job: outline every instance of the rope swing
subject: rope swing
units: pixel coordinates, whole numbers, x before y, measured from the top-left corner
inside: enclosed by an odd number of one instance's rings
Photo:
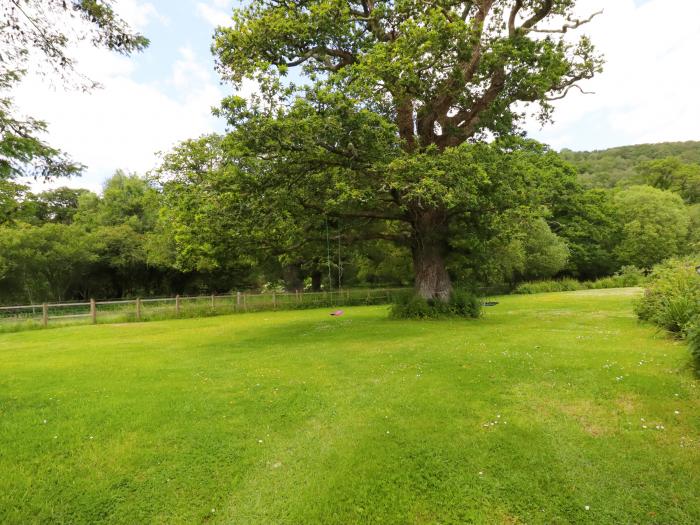
[[[327,260],[329,285],[329,289],[332,294],[332,283],[331,260],[331,256],[330,241],[328,224],[328,220],[326,215],[325,220],[326,235],[327,247]]]
[[[338,248],[337,246],[338,272],[338,279],[337,286],[338,290],[342,290],[342,280],[343,272],[342,251],[340,221],[338,218],[336,230],[337,234]],[[328,218],[324,217],[326,233],[327,257],[329,291],[332,292],[333,288],[332,269],[331,246],[329,231]]]
[[[341,256],[341,240],[340,223],[340,219],[338,219],[338,224],[337,228],[338,236],[338,289],[342,291],[342,280],[343,268]]]

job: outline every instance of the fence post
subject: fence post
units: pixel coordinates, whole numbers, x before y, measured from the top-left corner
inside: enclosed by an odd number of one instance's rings
[[[211,296],[211,308],[214,309],[215,307],[215,297],[213,293]]]
[[[243,293],[243,303],[244,311],[248,311],[247,310],[246,293]]]
[[[140,298],[136,298],[135,304],[136,308],[136,320],[139,321],[141,320],[141,300]]]
[[[238,291],[236,293],[236,310],[238,311],[240,310],[241,302],[241,293],[242,292]]]
[[[92,324],[96,324],[97,320],[97,318],[96,303],[94,299],[90,299],[90,312]]]
[[[43,303],[42,308],[42,325],[43,327],[47,327],[48,323],[48,305],[47,303]]]
[[[180,296],[178,293],[175,298],[175,310],[176,316],[179,316],[180,314]]]
[[[277,304],[276,303],[276,293],[274,290],[272,293],[272,297],[273,309],[276,309]]]

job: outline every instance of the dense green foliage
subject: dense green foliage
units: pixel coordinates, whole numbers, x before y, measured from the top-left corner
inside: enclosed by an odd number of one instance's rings
[[[87,191],[61,188],[36,195],[27,194],[24,200],[18,202],[11,222],[0,227],[0,296],[5,303],[71,299],[93,297],[115,297],[144,294],[163,293],[177,284],[177,278],[163,260],[168,241],[157,225],[160,202],[157,191],[145,180],[137,176],[118,173],[105,183],[103,195],[99,196]]]
[[[614,209],[621,229],[619,243],[615,249],[618,260],[644,268],[649,268],[663,260],[683,253],[687,246],[688,236],[689,214],[680,197],[674,193],[646,186],[633,186],[614,194],[613,199]]]
[[[640,319],[651,322],[681,337],[685,337],[691,327],[700,315],[700,276],[696,271],[696,267],[700,264],[700,260],[697,256],[683,259],[672,259],[655,267],[649,278],[644,296],[635,306],[636,313]]]
[[[343,318],[331,319],[325,310],[268,313],[127,325],[103,325],[2,335],[0,339],[0,407],[0,523],[297,523],[326,525],[356,523],[659,523],[692,524],[700,522],[700,503],[697,493],[700,465],[698,405],[700,394],[684,348],[630,317],[631,297],[627,291],[590,291],[567,294],[504,297],[478,321],[438,320],[421,323],[386,319],[386,307],[349,308]]]
[[[391,247],[370,243],[361,250],[338,242],[336,225],[331,225],[332,239],[317,242],[312,252],[308,247],[295,261],[291,253],[271,252],[254,245],[228,244],[237,239],[233,231],[230,236],[223,232],[219,243],[212,243],[212,249],[232,248],[219,262],[189,264],[183,247],[187,241],[173,219],[173,212],[161,190],[148,179],[118,172],[106,182],[101,196],[85,190],[61,188],[36,194],[26,192],[21,200],[12,200],[11,218],[0,227],[0,303],[11,304],[77,299],[211,293],[250,289],[333,290],[340,284],[350,286],[404,286],[410,282],[410,271],[405,253],[391,251]],[[317,263],[310,267],[292,263],[302,261],[309,253]],[[330,282],[327,275],[330,261],[332,273]]]
[[[410,280],[410,229],[387,216],[384,226],[378,226],[374,212],[354,212],[347,208],[347,198],[380,199],[382,191],[360,193],[348,198],[347,171],[340,169],[344,162],[333,154],[320,153],[314,178],[306,161],[280,154],[279,165],[268,174],[259,172],[257,157],[242,149],[248,141],[269,140],[268,152],[276,151],[275,142],[297,139],[293,118],[282,133],[274,129],[259,135],[254,131],[228,136],[224,142],[214,136],[184,143],[166,158],[159,171],[167,204],[166,215],[178,241],[178,264],[190,270],[225,267],[242,256],[261,259],[268,266],[275,263],[295,267],[302,272],[325,271],[328,230],[334,247],[340,244],[348,256],[386,267],[392,263],[394,279]],[[554,275],[565,267],[568,251],[563,240],[555,235],[542,217],[561,194],[573,195],[578,190],[573,170],[559,160],[555,153],[531,141],[505,140],[489,144],[463,145],[441,154],[429,154],[413,167],[406,159],[389,163],[398,180],[390,183],[410,191],[403,174],[407,170],[418,172],[432,161],[432,172],[441,178],[440,185],[410,183],[415,199],[431,200],[433,192],[450,191],[452,253],[446,262],[457,280],[472,285]],[[314,202],[330,201],[340,217],[319,218],[313,213]],[[329,122],[315,118],[320,140]],[[283,183],[268,178],[284,171]],[[339,119],[332,121],[342,128],[345,120]],[[292,202],[297,208],[293,214],[289,209]],[[338,141],[348,134],[338,132]],[[388,182],[377,180],[377,187]],[[215,159],[214,169],[208,159]]]
[[[243,160],[213,168],[227,154],[216,136],[203,139],[186,143],[166,158],[159,172],[159,182],[119,172],[106,182],[101,196],[85,190],[60,188],[39,194],[25,193],[8,201],[6,220],[0,230],[0,301],[7,304],[71,299],[208,293],[263,288],[330,290],[341,284],[349,286],[407,286],[412,280],[410,247],[388,241],[402,236],[396,225],[388,233],[358,218],[320,220],[300,214],[294,219],[278,204],[300,188],[290,187],[283,192],[269,191],[252,212],[251,194],[242,190],[253,180],[242,170]],[[527,140],[504,155],[499,145],[475,147],[459,157],[463,169],[476,172],[471,191],[479,194],[474,209],[490,209],[488,214],[471,214],[471,218],[457,221],[452,232],[453,252],[447,262],[453,280],[463,287],[508,289],[528,280],[574,278],[617,286],[620,279],[604,280],[629,264],[645,269],[667,258],[696,252],[700,236],[700,205],[686,205],[677,193],[645,185],[583,191],[573,170],[554,153]],[[522,290],[556,290],[562,285],[528,283]],[[315,189],[331,192],[339,181]],[[569,289],[590,287],[569,282]],[[352,233],[361,224],[365,224],[365,231]]]

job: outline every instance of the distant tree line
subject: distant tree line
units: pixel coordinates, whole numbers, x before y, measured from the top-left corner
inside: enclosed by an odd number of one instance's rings
[[[261,230],[253,224],[232,224],[226,206],[240,206],[229,180],[213,167],[222,158],[224,145],[219,137],[206,137],[184,143],[165,158],[156,178],[118,172],[105,182],[102,194],[64,187],[35,194],[25,188],[0,201],[0,301],[5,304],[78,299],[224,292],[236,289],[317,289],[342,286],[410,285],[413,280],[409,250],[380,239],[358,240],[347,235],[342,222],[332,219],[316,224],[312,234],[300,239],[290,229],[294,226],[281,219],[276,230]],[[615,186],[594,187],[586,177],[555,153],[542,148],[537,153],[542,169],[536,173],[537,198],[498,216],[497,221],[483,225],[484,233],[478,237],[469,231],[454,238],[464,248],[448,262],[450,271],[460,285],[510,288],[520,281],[568,276],[587,280],[609,275],[628,264],[647,269],[667,258],[696,252],[700,246],[700,207],[693,191],[696,165],[673,158],[640,160],[629,177],[622,177]]]

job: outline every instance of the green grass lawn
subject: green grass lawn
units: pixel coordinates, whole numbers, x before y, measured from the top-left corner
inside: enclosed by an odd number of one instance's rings
[[[419,322],[387,320],[385,307],[349,307],[342,318],[331,318],[326,310],[276,312],[134,324],[88,326],[0,335],[0,523],[326,523],[700,523],[700,389],[686,347],[637,322],[630,310],[635,291],[609,290],[505,297],[481,319]]]

